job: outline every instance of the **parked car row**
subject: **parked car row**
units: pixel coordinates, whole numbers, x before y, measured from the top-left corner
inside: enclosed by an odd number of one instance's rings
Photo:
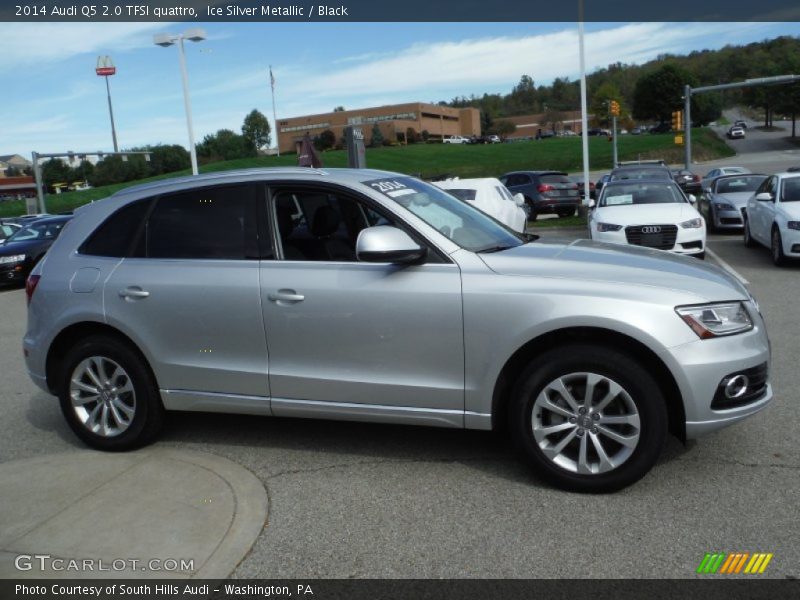
[[[66,223],[71,219],[71,215],[29,215],[13,219],[6,219],[0,222],[0,254],[0,284],[8,284],[17,285],[24,284],[28,275],[45,254],[58,236]]]
[[[442,141],[446,144],[486,144],[501,143],[501,139],[498,135],[468,136],[455,135],[444,137]]]

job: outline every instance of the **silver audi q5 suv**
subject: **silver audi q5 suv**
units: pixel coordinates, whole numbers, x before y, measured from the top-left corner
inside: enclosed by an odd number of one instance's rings
[[[168,411],[200,411],[367,421],[506,431],[539,474],[555,485],[577,491],[614,491],[639,479],[653,466],[668,431],[685,440],[730,425],[764,408],[771,401],[769,343],[758,305],[745,288],[721,269],[656,250],[590,242],[548,243],[513,231],[446,192],[414,178],[382,171],[290,168],[240,171],[169,180],[130,188],[79,210],[27,281],[29,308],[24,350],[29,374],[39,387],[57,396],[68,424],[87,445],[104,450],[125,450],[154,440]]]

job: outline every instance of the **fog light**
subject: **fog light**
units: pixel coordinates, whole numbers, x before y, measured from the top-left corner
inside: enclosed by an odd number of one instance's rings
[[[748,392],[749,378],[743,374],[738,374],[728,379],[724,384],[724,394],[727,399],[736,399],[741,397]]]

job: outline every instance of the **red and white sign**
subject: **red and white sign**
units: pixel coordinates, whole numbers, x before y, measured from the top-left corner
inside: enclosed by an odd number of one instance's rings
[[[99,76],[110,76],[115,75],[116,69],[110,57],[106,55],[107,56],[98,56],[96,68],[96,74]]]

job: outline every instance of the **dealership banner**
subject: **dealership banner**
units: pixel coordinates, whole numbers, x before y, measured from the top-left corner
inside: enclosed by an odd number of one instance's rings
[[[707,600],[767,599],[800,598],[800,580],[750,579],[720,579],[715,580],[519,580],[314,580],[116,580],[52,580],[0,580],[0,596],[3,600],[20,599],[54,600],[117,599],[140,600],[254,600],[258,599],[333,600],[544,600],[552,599],[585,600],[605,600],[699,598]]]
[[[670,0],[666,2],[652,2],[640,0],[592,0],[564,2],[549,0],[438,0],[434,2],[427,0],[358,0],[328,1],[322,4],[309,0],[298,2],[261,0],[155,0],[151,1],[117,0],[0,0],[0,20],[15,22],[59,22],[164,21],[212,22],[217,21],[287,22],[294,21],[333,22],[540,22],[548,21],[573,22],[580,20],[591,22],[637,21],[666,22],[699,21],[719,22],[748,21],[800,21],[800,6],[796,0],[762,0],[755,2],[740,0]],[[579,19],[579,5],[584,5],[583,19]]]

